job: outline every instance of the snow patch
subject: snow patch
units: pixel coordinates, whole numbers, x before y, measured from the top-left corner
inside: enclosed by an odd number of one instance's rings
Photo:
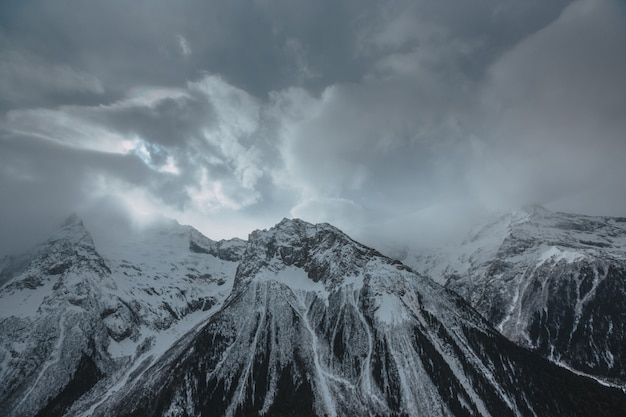
[[[538,267],[547,261],[550,260],[556,263],[564,259],[567,263],[572,263],[584,258],[584,255],[578,252],[563,250],[555,246],[551,246],[544,252],[539,256],[537,263],[537,267]]]
[[[36,315],[39,308],[48,296],[52,295],[55,282],[51,279],[47,279],[42,286],[38,286],[36,289],[25,288],[21,290],[16,290],[12,292],[5,292],[0,298],[0,317],[8,317],[12,316],[23,317],[31,317]]]
[[[376,318],[382,323],[385,323],[389,325],[396,325],[400,324],[408,318],[407,313],[400,299],[394,295],[386,293],[382,293],[378,299],[378,307],[375,313]]]
[[[260,282],[276,281],[289,287],[290,289],[316,293],[323,298],[328,299],[329,293],[322,282],[316,282],[309,278],[307,272],[302,269],[293,266],[289,266],[281,270],[274,272],[265,270],[259,273],[254,279]]]
[[[134,356],[137,350],[138,343],[127,338],[118,342],[112,339],[108,347],[108,351],[112,358],[118,358],[125,357]]]

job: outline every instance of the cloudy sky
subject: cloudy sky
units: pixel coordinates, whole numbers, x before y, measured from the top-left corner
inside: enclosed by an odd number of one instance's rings
[[[0,7],[0,253],[9,252],[38,238],[72,211],[85,215],[93,225],[126,213],[136,224],[161,214],[195,226],[211,238],[244,237],[253,229],[269,227],[285,216],[332,223],[367,242],[400,241],[420,245],[452,234],[484,210],[509,210],[528,204],[543,204],[549,208],[589,214],[626,215],[626,3],[618,0],[315,0],[139,0],[135,1],[3,0]]]

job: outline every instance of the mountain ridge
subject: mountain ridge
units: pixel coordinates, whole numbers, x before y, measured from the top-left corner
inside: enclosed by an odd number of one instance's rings
[[[441,415],[614,415],[626,410],[626,395],[564,370],[511,343],[457,295],[401,263],[355,241],[332,225],[285,219],[271,229],[252,232],[248,240],[212,241],[190,227],[170,224],[96,251],[88,232],[75,220],[62,233],[75,238],[74,251],[92,256],[93,266],[80,261],[51,275],[47,264],[36,257],[28,268],[38,268],[40,281],[49,282],[47,306],[20,318],[5,310],[0,321],[0,360],[4,384],[0,392],[0,406],[13,416],[240,415],[373,415],[390,416]],[[20,274],[0,289],[1,302],[18,295],[33,296],[27,286],[9,293],[12,284],[25,278]],[[78,288],[83,289],[80,303],[72,300]],[[29,347],[39,344],[48,348],[38,353]],[[21,363],[29,357],[35,368],[26,368]]]

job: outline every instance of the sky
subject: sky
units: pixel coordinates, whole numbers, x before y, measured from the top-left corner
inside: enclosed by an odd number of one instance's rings
[[[0,254],[17,251],[44,237],[69,213],[78,213],[96,228],[116,227],[116,218],[137,226],[163,215],[194,226],[212,239],[246,237],[251,230],[270,227],[286,216],[331,223],[369,244],[428,246],[457,235],[485,212],[539,204],[551,209],[595,215],[626,216],[626,3],[618,0],[229,0],[139,0],[135,1],[3,0],[0,6]]]

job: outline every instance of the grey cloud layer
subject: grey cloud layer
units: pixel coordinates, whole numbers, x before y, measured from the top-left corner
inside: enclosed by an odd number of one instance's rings
[[[625,167],[626,97],[626,10],[621,2],[606,0],[552,1],[488,0],[473,4],[456,0],[391,2],[259,0],[169,2],[162,0],[127,3],[113,1],[85,4],[70,0],[61,2],[6,2],[0,8],[0,184],[6,199],[0,211],[0,226],[12,236],[25,224],[40,225],[69,211],[114,204],[140,217],[157,211],[200,226],[211,237],[245,236],[246,228],[267,226],[287,215],[334,223],[363,238],[425,243],[463,228],[467,218],[484,208],[511,208],[533,202],[597,214],[623,214],[626,210]],[[4,238],[0,253],[16,243]]]

